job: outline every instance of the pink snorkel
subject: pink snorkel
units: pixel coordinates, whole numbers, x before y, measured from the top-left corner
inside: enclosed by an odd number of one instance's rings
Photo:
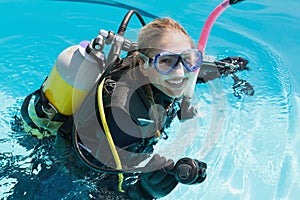
[[[205,23],[201,33],[200,38],[198,42],[197,49],[201,51],[204,54],[205,49],[211,29],[214,24],[214,23],[218,17],[222,14],[224,10],[231,5],[232,5],[240,2],[244,0],[225,0],[216,7],[211,13]],[[197,78],[197,76],[195,76],[193,82],[193,84],[190,84],[187,88],[184,94],[184,96],[191,99],[193,94]]]

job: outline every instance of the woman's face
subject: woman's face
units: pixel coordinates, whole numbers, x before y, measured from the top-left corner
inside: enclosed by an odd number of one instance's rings
[[[193,71],[195,72],[190,72],[186,70],[181,62],[178,62],[176,68],[168,74],[164,75],[158,72],[153,66],[145,68],[141,68],[142,73],[146,76],[153,85],[167,95],[173,98],[177,98],[182,96],[184,91],[187,87],[189,85],[193,83],[193,77],[197,76],[199,70]],[[185,35],[181,33],[169,31],[166,36],[158,46],[156,44],[154,48],[161,49],[160,52],[156,52],[149,56],[154,56],[158,53],[165,51],[176,53],[180,53],[188,49],[192,49],[189,38]]]

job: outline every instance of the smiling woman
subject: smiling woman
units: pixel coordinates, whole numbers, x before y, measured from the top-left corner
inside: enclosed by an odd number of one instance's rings
[[[171,159],[177,163],[168,175],[172,175],[179,182],[173,191],[161,199],[226,199],[230,200],[247,199],[297,199],[300,191],[299,181],[299,131],[299,99],[297,95],[300,84],[297,78],[297,57],[291,55],[296,52],[300,44],[296,36],[300,30],[297,23],[300,19],[299,13],[295,12],[300,4],[290,0],[283,2],[264,2],[254,0],[244,2],[232,7],[222,14],[211,31],[209,42],[202,54],[203,61],[195,90],[190,102],[181,102],[181,106],[189,108],[190,105],[198,111],[197,116],[181,123],[176,115],[166,132],[160,131],[161,140],[154,146],[153,154],[158,153],[161,157],[152,157],[163,163],[173,164],[162,156]],[[98,32],[99,28],[110,30],[118,30],[119,23],[127,9],[134,9],[144,16],[147,23],[157,16],[167,16],[181,23],[191,35],[192,40],[198,39],[201,28],[210,11],[222,1],[217,0],[188,3],[177,0],[171,5],[167,2],[146,1],[147,3],[128,0],[125,4],[114,1],[26,1],[1,1],[2,14],[0,38],[1,49],[0,66],[1,73],[0,89],[0,199],[96,199],[107,199],[124,197],[123,193],[107,190],[112,181],[116,187],[123,177],[102,173],[101,170],[126,171],[123,186],[132,181],[126,177],[134,170],[140,172],[147,164],[151,158],[135,166],[144,157],[131,151],[120,152],[118,160],[113,154],[111,143],[99,143],[99,137],[108,142],[107,130],[102,133],[87,131],[105,127],[99,120],[102,112],[94,112],[105,102],[111,88],[115,87],[109,76],[103,81],[99,80],[91,93],[87,92],[87,99],[76,109],[83,115],[75,115],[77,136],[70,142],[64,139],[60,135],[40,140],[23,131],[24,123],[20,117],[20,108],[26,96],[37,89],[48,74],[47,87],[53,95],[58,91],[67,91],[67,87],[52,89],[53,82],[62,72],[60,67],[68,62],[67,56],[54,66],[55,60],[61,52],[68,52],[77,56],[87,56],[85,50],[97,38],[101,35],[106,38],[108,32]],[[155,94],[168,94],[155,97],[170,107],[164,111],[164,106],[152,106],[151,115],[155,116],[159,110],[164,114],[160,119],[169,123],[163,116],[173,116],[180,104],[167,104],[171,98],[180,96],[193,66],[198,67],[187,52],[195,52],[193,46],[181,43],[174,47],[167,43],[160,43],[165,45],[139,55],[135,52],[120,54],[120,59],[137,55],[137,64],[141,77],[157,74],[150,79],[165,77],[159,85],[152,84],[151,89]],[[132,131],[138,124],[143,126],[144,130],[162,126],[155,123],[155,119],[136,113],[136,120],[125,120],[127,115],[122,110],[127,107],[113,100],[111,105],[120,106],[107,119],[113,116],[116,125],[122,127],[122,132],[130,133],[128,137],[135,138],[136,131]],[[141,177],[140,185],[153,195],[161,196],[173,188],[174,179],[167,176],[171,184],[166,191],[152,190],[151,172]],[[133,17],[124,36],[115,39],[127,38],[128,44],[135,44],[137,32],[141,27],[140,21]],[[113,136],[114,127],[109,127],[117,152],[125,146],[129,148],[127,143],[122,144],[126,139]],[[94,77],[101,69],[92,65],[98,66],[97,61],[90,55],[91,65],[82,64],[96,70],[91,73]],[[112,99],[122,94],[119,86],[127,82],[123,77],[112,94]],[[255,88],[255,96],[247,95],[248,82],[243,80],[248,78]],[[176,172],[187,172],[190,166],[197,166],[191,177],[184,179],[185,175]],[[207,177],[202,184],[191,186],[187,183],[203,182],[205,163],[207,163]],[[74,75],[75,87],[86,73]],[[132,113],[140,104],[134,101],[128,110]],[[141,85],[136,81],[131,81],[131,85],[134,89]],[[112,56],[107,48],[111,43],[103,49],[103,54]],[[107,157],[98,159],[105,149]],[[288,31],[282,31],[282,24],[288,27]],[[231,55],[239,55],[234,58],[223,59]],[[100,92],[105,85],[108,92]],[[102,162],[107,163],[108,167],[103,169]],[[251,70],[248,74],[243,71],[249,69],[248,64]],[[172,39],[170,35],[162,42]],[[123,65],[130,66],[130,62],[124,62]],[[152,96],[146,93],[145,100]],[[160,72],[167,72],[163,77]],[[94,82],[91,77],[88,82]]]
[[[40,88],[26,97],[21,108],[22,117],[25,122],[24,130],[40,139],[57,135],[57,140],[64,138],[70,142],[74,142],[77,151],[83,161],[93,169],[105,174],[109,172],[110,176],[97,182],[105,192],[114,191],[116,175],[119,177],[118,190],[121,194],[116,194],[119,198],[128,199],[154,199],[163,197],[170,193],[180,182],[187,184],[198,184],[204,181],[206,177],[206,164],[193,158],[180,159],[175,166],[174,161],[153,153],[154,145],[162,138],[167,139],[168,128],[175,117],[188,108],[179,107],[184,100],[183,95],[190,77],[197,76],[202,62],[202,56],[197,57],[198,61],[191,67],[185,66],[188,70],[182,67],[185,62],[174,63],[168,67],[174,70],[165,75],[143,64],[139,53],[152,55],[153,49],[164,49],[169,52],[186,51],[193,47],[192,40],[180,24],[169,18],[156,19],[146,25],[139,13],[133,10],[127,13],[116,34],[102,30],[98,36],[90,42],[85,42],[67,49],[60,54],[50,74]],[[137,44],[123,38],[128,22],[135,13],[143,25],[138,38]],[[106,59],[103,51],[104,46],[111,43],[112,47]],[[123,59],[119,57],[121,50],[128,52],[127,56]],[[152,156],[145,166],[139,167],[140,163]],[[149,124],[140,123],[140,119],[146,119]],[[149,41],[147,33],[151,33],[153,41]],[[132,180],[129,182],[123,182],[125,176]],[[182,168],[189,168],[183,176]],[[196,51],[197,55],[202,55],[201,52]],[[188,182],[186,177],[192,175]],[[188,174],[191,169],[194,174]],[[179,169],[180,176],[176,175]],[[181,177],[185,177],[182,182]]]
[[[152,24],[148,24],[148,27],[154,27],[149,30],[145,27],[140,33],[139,37],[140,45],[138,42],[138,48],[144,57],[153,58],[153,62],[147,62],[142,64],[141,71],[144,76],[148,78],[151,83],[170,97],[177,98],[182,96],[187,85],[193,80],[191,77],[196,76],[202,63],[202,56],[201,52],[192,50],[194,46],[190,37],[188,37],[186,32],[181,32],[179,28],[177,31],[174,27],[176,27],[176,22],[169,19],[164,19]],[[170,56],[175,56],[177,52],[182,52],[185,51],[194,52],[198,58],[192,67],[187,66],[184,62],[170,62]],[[170,52],[167,56],[165,52]],[[175,29],[172,33],[169,31]],[[147,39],[152,37],[152,40]],[[149,32],[151,29],[151,35]],[[162,27],[164,23],[164,27]]]

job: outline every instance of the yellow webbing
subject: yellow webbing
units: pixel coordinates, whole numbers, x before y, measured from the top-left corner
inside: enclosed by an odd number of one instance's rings
[[[122,170],[121,160],[120,159],[117,151],[113,140],[107,123],[104,111],[102,95],[102,92],[104,84],[105,78],[100,84],[97,89],[98,95],[97,97],[98,105],[100,116],[103,126],[106,136],[108,142],[114,158],[117,168],[117,170]],[[122,173],[120,173],[118,174],[119,180],[118,189],[120,192],[124,192],[123,188],[122,190],[122,185],[124,177]]]

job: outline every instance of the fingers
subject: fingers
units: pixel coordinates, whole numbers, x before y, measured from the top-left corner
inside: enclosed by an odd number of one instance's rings
[[[167,174],[169,175],[166,175],[164,179],[159,183],[157,184],[163,191],[168,193],[172,191],[173,187],[174,189],[178,183],[175,178],[174,175],[173,175]]]
[[[144,190],[152,196],[156,198],[159,198],[164,196],[168,194],[175,188],[178,183],[173,174],[169,173],[174,169],[174,161],[170,159],[168,161],[167,159],[156,154],[152,158],[149,162],[145,167],[147,168],[148,172],[142,173],[140,177],[141,177],[141,185]]]
[[[174,161],[170,159],[168,160],[167,161],[165,157],[162,157],[157,154],[155,154],[151,159],[145,166],[145,170],[149,172],[154,171],[161,169],[164,169],[165,171],[169,171],[173,169],[174,165]]]
[[[167,166],[167,167],[156,170],[155,171],[146,173],[145,176],[151,184],[155,184],[156,185],[160,184],[162,185],[170,179],[170,176],[169,172],[170,170],[166,169],[171,167],[172,166]],[[174,165],[174,161],[172,167],[172,169]],[[174,177],[173,174],[171,177]]]

